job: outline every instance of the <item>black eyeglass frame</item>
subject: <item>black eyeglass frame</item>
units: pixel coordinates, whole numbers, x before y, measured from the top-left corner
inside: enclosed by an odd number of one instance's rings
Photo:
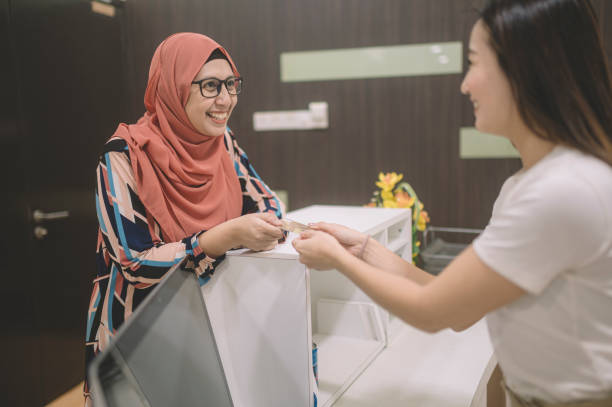
[[[226,89],[230,95],[237,95],[241,93],[242,89],[243,81],[242,77],[231,76],[223,80],[214,77],[210,77],[204,78],[200,80],[190,82],[193,84],[198,84],[202,97],[209,98],[216,98],[221,92],[221,86],[225,86]],[[202,83],[213,79],[219,82],[217,88],[217,93],[213,96],[206,96],[203,90]],[[232,80],[236,81],[240,84],[236,88],[239,90],[235,93],[231,93],[227,85],[227,81],[231,81]]]

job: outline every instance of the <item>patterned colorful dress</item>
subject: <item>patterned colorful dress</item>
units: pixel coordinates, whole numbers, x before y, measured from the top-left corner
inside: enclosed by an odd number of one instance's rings
[[[91,362],[96,354],[105,348],[109,340],[172,266],[188,257],[188,264],[200,275],[200,284],[204,284],[225,256],[214,259],[207,256],[198,245],[198,237],[204,230],[180,241],[166,243],[159,225],[146,210],[138,196],[127,144],[122,138],[112,138],[106,143],[97,168],[96,206],[99,223],[97,250],[97,276],[93,282],[93,289],[87,316],[86,341],[86,367]],[[229,128],[225,133],[224,142],[238,176],[243,196],[242,215],[257,212],[271,212],[281,219],[284,209],[282,204],[256,173],[243,150],[239,147]],[[88,396],[87,382],[84,393]]]

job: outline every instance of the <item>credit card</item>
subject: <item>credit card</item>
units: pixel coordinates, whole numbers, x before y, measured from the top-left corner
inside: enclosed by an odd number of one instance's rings
[[[285,218],[284,218],[280,220],[281,222],[281,229],[289,232],[300,233],[310,229],[310,227],[304,224]]]

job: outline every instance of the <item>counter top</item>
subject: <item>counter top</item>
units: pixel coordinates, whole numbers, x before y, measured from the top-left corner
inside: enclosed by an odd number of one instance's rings
[[[376,208],[352,206],[330,205],[313,205],[287,213],[287,218],[305,224],[322,221],[342,224],[361,232],[369,234],[373,236],[387,228],[388,226],[409,216],[410,210],[393,208]],[[244,256],[270,258],[297,259],[299,256],[290,242],[298,235],[294,233],[289,233],[285,242],[268,251],[256,252],[246,249],[233,250],[226,253],[230,256],[240,255]]]
[[[318,343],[319,407],[477,407],[473,400],[482,399],[482,377],[486,374],[492,351],[485,322],[480,321],[460,334],[448,329],[432,335],[417,330],[390,316],[376,305],[348,279],[338,272],[311,272],[297,261],[298,255],[290,243],[296,234],[290,232],[286,242],[267,252],[253,252],[246,249],[229,252],[227,261],[220,266],[216,278],[202,288],[211,314],[219,316],[211,321],[218,335],[220,352],[225,359],[230,386],[244,394],[240,405],[284,405],[290,399],[297,405],[305,405],[309,394],[302,394],[298,404],[292,383],[304,383],[304,372],[312,373],[311,362],[302,356],[310,354],[311,339]],[[287,218],[303,223],[322,221],[339,223],[368,234],[404,258],[411,259],[410,210],[330,205],[314,205],[288,213]],[[279,395],[269,399],[270,390],[277,391],[282,380],[287,381]],[[253,372],[268,371],[266,378]],[[269,389],[272,374],[275,384]]]
[[[478,394],[484,391],[481,381],[493,353],[484,319],[462,332],[457,332],[447,329],[434,334],[428,334],[402,323],[389,344],[336,402],[333,407],[467,407],[475,405],[472,400],[483,396]],[[326,369],[320,363],[319,370]]]

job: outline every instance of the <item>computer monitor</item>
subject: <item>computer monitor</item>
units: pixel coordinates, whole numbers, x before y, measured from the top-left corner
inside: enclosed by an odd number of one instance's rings
[[[173,267],[119,330],[105,350],[94,359],[89,369],[89,378],[95,407],[139,406],[194,406],[233,407],[233,404],[207,311],[197,279],[193,272],[183,270],[182,263]]]

